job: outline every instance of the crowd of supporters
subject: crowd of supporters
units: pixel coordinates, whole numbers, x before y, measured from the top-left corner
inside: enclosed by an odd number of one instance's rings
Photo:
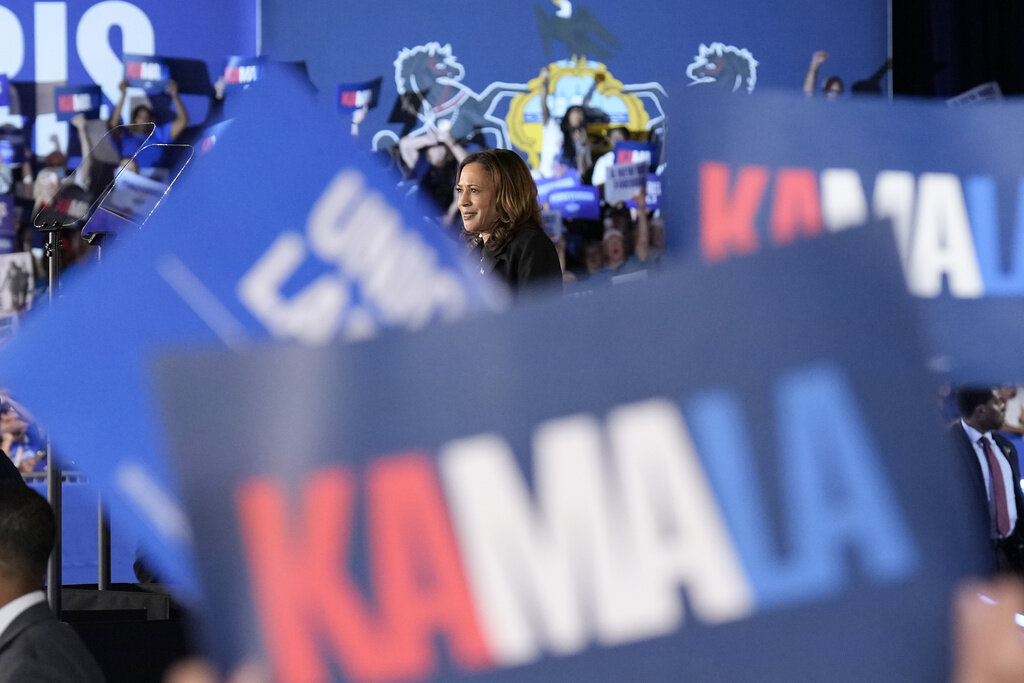
[[[616,144],[626,142],[649,142],[654,149],[658,141],[650,130],[634,131],[625,126],[609,124],[609,115],[588,103],[599,81],[577,102],[570,102],[561,113],[548,108],[551,87],[546,68],[541,70],[543,135],[539,160],[532,169],[544,214],[545,230],[559,250],[567,293],[586,291],[595,287],[645,277],[650,268],[658,264],[665,249],[665,225],[658,209],[649,209],[645,191],[627,201],[606,201],[603,194],[609,168],[616,163]],[[456,175],[459,163],[468,153],[487,148],[487,138],[477,131],[463,139],[454,138],[450,122],[444,118],[404,134],[395,145],[376,150],[383,162],[394,170],[405,196],[416,197],[428,218],[454,237],[464,236],[455,193]],[[563,212],[551,199],[552,193],[582,186],[598,190],[596,212]],[[658,159],[643,157],[657,171]],[[352,129],[358,136],[358,123]],[[356,112],[360,120],[366,113]]]

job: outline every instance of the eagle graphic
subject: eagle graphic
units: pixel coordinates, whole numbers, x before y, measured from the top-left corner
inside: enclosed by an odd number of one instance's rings
[[[621,46],[619,40],[610,32],[584,7],[566,0],[552,0],[558,9],[552,16],[540,5],[535,5],[538,25],[546,56],[551,57],[551,42],[556,41],[562,43],[573,57],[591,57],[600,60],[610,60]]]

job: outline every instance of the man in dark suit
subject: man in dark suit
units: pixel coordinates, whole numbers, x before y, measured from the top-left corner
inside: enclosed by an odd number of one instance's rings
[[[983,531],[991,542],[996,571],[1024,574],[1024,497],[1020,485],[1020,472],[1017,452],[1012,443],[996,431],[1002,428],[1005,415],[1005,404],[993,387],[961,387],[956,394],[957,407],[962,418],[952,426],[952,434],[957,444],[968,479],[972,485],[977,506],[987,524]]]
[[[19,683],[31,681],[65,681],[79,683],[104,682],[104,677],[94,658],[70,626],[57,620],[46,602],[43,584],[48,558],[55,542],[55,522],[53,513],[47,500],[20,481],[0,480],[0,683]]]

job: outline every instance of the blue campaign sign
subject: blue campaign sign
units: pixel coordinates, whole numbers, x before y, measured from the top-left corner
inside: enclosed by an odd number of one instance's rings
[[[170,67],[166,59],[161,57],[129,54],[125,54],[123,58],[124,64],[124,78],[128,83],[130,87],[138,87],[150,94],[162,93],[166,89],[167,83],[171,78]]]
[[[58,121],[69,121],[77,115],[81,114],[88,119],[94,119],[99,118],[102,98],[102,92],[100,86],[90,85],[88,86],[64,86],[55,88],[55,99],[54,108]]]
[[[222,76],[227,87],[234,88],[247,88],[259,79],[263,66],[263,58],[256,56],[232,56],[227,59]]]
[[[5,74],[0,74],[0,106],[7,107],[11,105],[10,90],[10,82],[8,76]]]
[[[615,144],[614,151],[615,164],[626,164],[642,162],[646,162],[649,166],[649,170],[653,172],[657,169],[659,161],[657,150],[657,145],[652,143],[635,141],[620,141]]]
[[[584,185],[579,185],[565,189],[556,189],[548,194],[546,200],[550,210],[560,211],[563,219],[582,219],[599,220],[601,216],[600,201],[600,190],[596,187]]]
[[[282,74],[265,74],[259,85],[245,92],[244,113],[233,121],[230,135],[190,167],[140,232],[114,242],[104,253],[103,263],[64,283],[60,302],[30,318],[0,358],[0,374],[6,387],[33,411],[58,445],[100,486],[112,506],[133,523],[154,568],[183,599],[195,597],[195,577],[190,566],[189,529],[178,502],[176,474],[159,443],[155,409],[143,373],[143,361],[153,348],[218,340],[231,348],[275,337],[315,345],[334,339],[363,339],[385,328],[422,326],[502,304],[503,300],[464,259],[464,252],[435,226],[423,224],[418,208],[403,203],[383,167],[352,147],[347,131],[339,130],[334,111],[317,109],[305,87]],[[64,361],[38,368],[39,359],[55,338],[78,350]]]
[[[167,354],[156,364],[166,432],[178,459],[204,583],[209,647],[226,668],[247,657],[267,656],[275,680],[429,681],[930,681],[946,680],[950,592],[960,578],[980,568],[987,540],[969,537],[972,523],[932,402],[888,230],[876,226],[713,268],[691,267],[580,299],[552,300],[413,334],[386,335],[366,344],[307,349],[286,347]],[[650,362],[623,364],[639,354]]]
[[[539,178],[535,180],[538,196],[538,202],[541,204],[548,200],[549,195],[553,192],[561,190],[568,190],[581,187],[581,182],[578,172],[574,169],[568,169],[561,177]]]
[[[988,320],[991,339],[1014,339],[1024,334],[1024,215],[1020,208],[1024,190],[1020,161],[1024,156],[1024,103],[992,103],[984,107],[950,108],[939,102],[855,100],[832,102],[765,93],[751,98],[715,97],[681,88],[670,109],[673,133],[669,138],[664,211],[669,229],[670,248],[714,262],[836,233],[874,218],[891,221],[908,291],[920,299],[935,366],[965,380],[989,379],[1024,380],[1024,365],[1011,345],[978,344],[976,333],[962,326],[964,309]],[[713,120],[720,135],[709,135],[705,124]]]
[[[377,106],[381,88],[382,78],[378,77],[369,81],[354,83],[346,83],[338,84],[336,88],[336,101],[339,111],[352,111],[363,108],[371,109]]]

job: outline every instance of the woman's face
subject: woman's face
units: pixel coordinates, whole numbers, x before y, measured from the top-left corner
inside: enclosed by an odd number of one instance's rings
[[[583,124],[583,110],[577,107],[571,107],[568,112],[567,115],[570,128],[575,129],[581,127]]]
[[[496,189],[491,176],[480,163],[470,163],[464,167],[456,185],[459,207],[463,220],[465,232],[480,233],[486,236],[491,232],[497,214],[496,209]]]

